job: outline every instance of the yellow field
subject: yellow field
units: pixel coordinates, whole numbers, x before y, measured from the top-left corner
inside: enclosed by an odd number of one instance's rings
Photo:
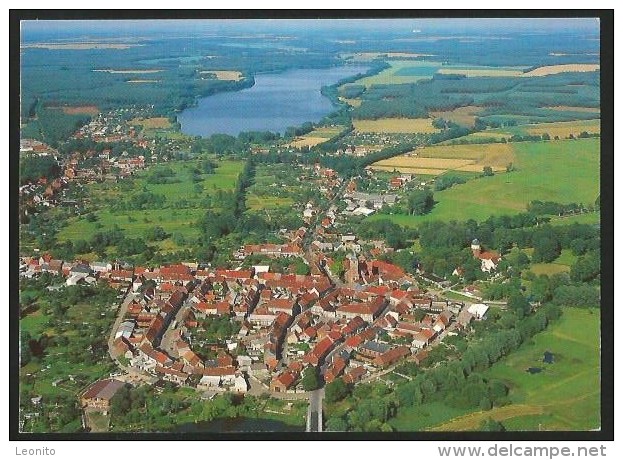
[[[548,109],[557,111],[561,111],[584,112],[591,113],[594,112],[600,112],[600,108],[589,107],[569,106],[549,106]]]
[[[570,133],[576,136],[585,131],[588,133],[600,133],[600,119],[594,120],[581,120],[565,122],[546,123],[542,123],[531,125],[524,125],[523,127],[528,134],[533,135],[541,135],[545,133],[549,134],[552,137],[557,136],[561,138],[569,136]]]
[[[296,148],[307,147],[312,147],[327,141],[327,138],[321,137],[310,137],[306,136],[304,137],[295,139],[295,140],[286,146]]]
[[[431,431],[447,431],[452,432],[473,430],[483,422],[489,418],[501,422],[511,418],[520,416],[537,415],[544,413],[543,407],[520,404],[513,404],[508,406],[496,407],[488,411],[481,411],[469,414],[455,419],[431,429]]]
[[[404,166],[396,167],[373,164],[373,165],[368,167],[375,171],[381,171],[398,172],[406,174],[415,174],[420,175],[437,176],[447,171],[442,169],[431,169],[414,167]]]
[[[337,127],[323,127],[315,129],[306,135],[297,138],[286,146],[296,148],[307,147],[312,147],[328,140],[340,133],[345,127],[335,126]]]
[[[87,105],[83,106],[51,106],[47,108],[52,109],[60,109],[64,114],[73,115],[79,114],[96,115],[99,113],[98,107],[91,105]]]
[[[200,71],[199,73],[204,75],[211,74],[215,76],[219,80],[223,80],[238,81],[242,79],[242,74],[240,71],[224,70],[206,70],[204,71]]]
[[[436,118],[441,118],[465,126],[473,127],[475,123],[476,115],[483,110],[483,107],[475,106],[463,106],[465,107],[460,107],[451,111],[442,111],[430,112],[431,115]]]
[[[464,75],[467,77],[516,77],[524,75],[521,69],[510,69],[488,68],[484,69],[466,68],[442,68],[437,71],[441,74]]]
[[[339,97],[339,100],[353,107],[357,107],[361,106],[362,102],[360,99],[350,99],[342,97]]]
[[[387,118],[375,120],[352,120],[356,131],[363,133],[434,133],[440,131],[432,126],[432,119],[422,118],[413,119],[402,118]]]
[[[129,124],[134,125],[139,125],[146,129],[165,129],[170,128],[171,124],[168,118],[164,117],[155,117],[151,118],[135,118],[129,121]]]
[[[164,71],[161,69],[124,69],[120,70],[110,69],[94,69],[93,72],[104,72],[114,74],[149,74],[158,73]]]
[[[596,71],[600,69],[600,64],[564,64],[562,65],[544,66],[535,69],[522,75],[523,77],[542,76],[550,75],[555,74],[566,72],[589,72]]]
[[[370,167],[375,170],[398,171],[405,173],[412,173],[432,175],[440,175],[449,170],[472,172],[481,172],[484,166],[489,166],[495,171],[503,171],[509,163],[514,162],[514,154],[511,144],[486,144],[476,145],[472,144],[435,146],[426,147],[407,154],[380,161]]]

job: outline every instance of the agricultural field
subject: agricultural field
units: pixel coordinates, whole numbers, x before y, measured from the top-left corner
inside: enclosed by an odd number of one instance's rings
[[[429,146],[407,154],[374,163],[371,168],[377,170],[395,170],[405,173],[440,175],[448,171],[482,172],[484,166],[490,166],[495,171],[504,171],[507,165],[515,160],[513,148],[510,144],[492,144],[476,145],[467,144],[463,145],[443,146]]]
[[[469,66],[462,67],[448,66],[439,69],[437,73],[449,75],[464,75],[469,78],[470,77],[515,77],[522,76],[523,72],[522,68],[507,68],[491,67]]]
[[[434,111],[429,114],[436,118],[441,118],[459,125],[469,127],[474,127],[477,115],[485,108],[471,105],[469,106],[460,107],[453,110],[441,111]]]
[[[214,197],[220,191],[233,190],[237,178],[242,170],[244,163],[240,161],[228,160],[220,160],[214,174],[202,174],[199,182],[193,181],[192,162],[170,162],[163,166],[154,166],[153,168],[170,167],[174,174],[170,183],[149,183],[147,179],[151,170],[140,172],[134,180],[123,185],[106,183],[89,185],[89,190],[92,200],[96,220],[92,221],[82,216],[71,218],[58,235],[59,241],[91,238],[95,233],[112,229],[116,224],[125,231],[128,238],[144,237],[146,231],[156,226],[161,226],[167,233],[180,235],[185,238],[193,238],[199,236],[199,231],[195,224],[204,214],[207,208],[219,205]],[[143,209],[131,209],[123,210],[112,207],[108,204],[124,200],[131,201],[133,197],[138,197],[143,192],[165,197],[164,204],[157,206],[146,205]],[[158,242],[161,250],[172,250],[177,246],[169,239]]]
[[[240,71],[226,70],[204,70],[199,72],[200,75],[210,76],[210,75],[219,80],[232,81],[238,81],[242,79],[242,74]]]
[[[64,114],[69,115],[88,115],[93,116],[98,114],[99,110],[97,106],[91,105],[86,105],[82,106],[48,106],[48,109],[60,109]]]
[[[572,134],[576,138],[581,132],[586,132],[590,134],[600,134],[600,122],[599,118],[594,120],[581,120],[564,122],[548,123],[543,123],[532,125],[525,125],[522,127],[528,135],[537,135],[548,134],[552,137],[557,136],[560,138],[565,138]]]
[[[166,117],[154,117],[150,118],[135,118],[129,121],[128,124],[133,125],[137,125],[147,130],[152,129],[167,129],[171,127],[171,121]]]
[[[422,216],[384,215],[371,216],[372,219],[389,218],[402,225],[417,226],[419,222],[437,220],[466,220],[470,219],[483,220],[492,215],[512,214],[525,211],[528,203],[533,200],[554,201],[564,203],[593,203],[599,193],[599,166],[600,148],[599,139],[578,139],[544,142],[525,142],[509,144],[502,144],[512,149],[513,161],[516,170],[509,173],[498,173],[491,177],[482,177],[434,194],[436,205],[429,214]]]
[[[309,147],[313,147],[330,139],[338,135],[344,128],[343,126],[332,126],[330,127],[325,127],[317,128],[305,135],[298,137],[288,144],[286,146],[296,148]]]
[[[432,125],[432,119],[428,118],[417,118],[413,119],[407,118],[384,118],[386,119],[368,120],[353,120],[353,124],[357,132],[364,133],[423,133],[425,134],[439,132],[439,130]]]
[[[345,98],[340,96],[338,99],[342,102],[343,102],[351,106],[352,107],[357,107],[361,106],[362,103],[361,99],[351,98]]]
[[[566,307],[561,318],[516,351],[484,373],[484,377],[500,379],[510,387],[509,397],[511,405],[458,417],[453,420],[435,426],[432,430],[449,431],[477,430],[481,421],[489,417],[499,421],[509,430],[517,431],[558,430],[574,431],[595,429],[600,426],[600,317],[599,310]],[[550,364],[543,363],[543,355],[546,350],[554,355],[554,362]],[[543,369],[540,373],[530,374],[525,369],[536,367]]]
[[[561,64],[563,65],[542,66],[530,71],[523,74],[522,76],[527,77],[538,77],[555,74],[569,72],[590,72],[597,71],[601,68],[599,64]]]
[[[469,135],[443,142],[442,145],[453,145],[459,143],[471,143],[476,144],[507,140],[514,136],[539,135],[547,134],[552,138],[557,136],[561,139],[565,139],[572,135],[577,138],[581,133],[596,134],[600,134],[600,119],[589,119],[587,120],[578,120],[557,122],[541,123],[528,123],[515,126],[507,126],[503,128],[494,128],[469,134]],[[598,109],[590,109],[596,110],[595,115],[599,115]],[[593,113],[587,108],[586,113]]]
[[[441,66],[441,63],[429,61],[396,60],[398,61],[389,61],[390,67],[375,75],[369,76],[359,80],[355,83],[369,87],[373,85],[390,84],[401,84],[414,83],[420,80],[430,78],[434,75]]]

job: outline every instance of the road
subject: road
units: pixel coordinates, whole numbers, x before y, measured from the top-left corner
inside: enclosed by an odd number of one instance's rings
[[[108,341],[108,347],[109,353],[111,357],[114,361],[117,361],[114,356],[112,350],[112,345],[115,338],[115,335],[122,321],[126,314],[129,305],[135,298],[136,293],[128,292],[117,311],[117,317],[112,327]],[[130,369],[123,366],[117,362],[127,373]]]
[[[306,432],[323,432],[323,418],[322,403],[324,396],[324,389],[322,388],[309,392],[309,405],[307,415],[307,423]]]

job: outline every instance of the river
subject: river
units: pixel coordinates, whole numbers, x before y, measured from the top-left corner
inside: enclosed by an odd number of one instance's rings
[[[324,69],[294,69],[279,73],[259,74],[255,75],[255,83],[253,87],[234,92],[219,93],[200,99],[197,106],[185,110],[177,116],[183,133],[191,135],[208,136],[217,133],[236,135],[243,131],[268,131],[284,133],[286,128],[300,125],[306,122],[317,122],[332,111],[334,107],[329,99],[323,96],[320,91],[322,86],[333,84],[344,78],[366,72],[369,67],[361,66],[343,66]]]

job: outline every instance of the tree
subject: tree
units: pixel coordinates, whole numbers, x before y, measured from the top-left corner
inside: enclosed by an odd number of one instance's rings
[[[20,342],[20,363],[22,367],[26,365],[32,360],[32,355],[30,347],[30,343],[32,339],[30,332],[26,331],[22,332]]]
[[[434,205],[433,194],[428,188],[424,190],[416,190],[408,196],[408,206],[409,214],[414,215],[422,215],[428,213],[432,209]]]
[[[328,419],[326,423],[326,427],[327,431],[339,432],[343,432],[348,431],[348,423],[341,417],[337,416],[333,416]]]
[[[336,402],[342,400],[350,394],[350,389],[342,379],[338,378],[325,386],[325,398],[328,403]]]
[[[488,166],[484,166],[486,167],[483,167],[483,176],[487,177],[495,175],[494,174],[492,168],[493,167]]]
[[[572,281],[585,282],[593,281],[600,273],[601,266],[600,265],[600,255],[598,251],[593,251],[583,256],[578,258],[576,262],[571,266],[570,273],[570,277]]]
[[[321,383],[317,367],[309,366],[304,370],[302,380],[302,384],[305,391],[312,391],[320,388]]]
[[[493,432],[502,432],[506,431],[503,425],[498,421],[491,419],[493,418],[489,418],[481,422],[480,426],[480,430],[482,431]]]
[[[524,317],[531,311],[531,307],[529,303],[525,297],[518,291],[511,293],[508,299],[507,304],[508,308],[516,312],[520,318]]]
[[[132,404],[131,392],[128,385],[124,385],[124,386],[120,388],[111,400],[111,408],[112,412],[116,415],[122,416],[127,414],[131,408]]]
[[[532,257],[533,262],[551,262],[560,256],[561,252],[561,246],[554,233],[548,230],[547,232],[541,232],[533,237],[533,243],[534,251]]]

